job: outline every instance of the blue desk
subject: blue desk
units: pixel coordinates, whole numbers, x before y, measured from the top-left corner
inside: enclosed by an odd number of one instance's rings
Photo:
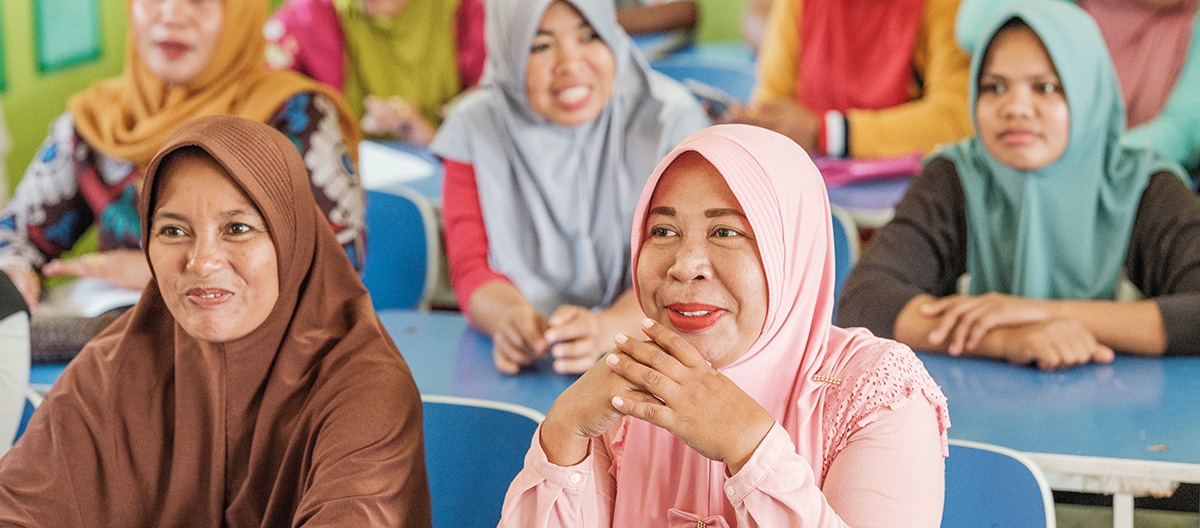
[[[531,369],[516,375],[502,374],[494,368],[491,339],[470,328],[463,316],[456,312],[417,312],[389,309],[378,314],[408,363],[421,393],[426,394],[473,398],[519,404],[546,414],[560,393],[576,380],[577,376],[556,374],[551,368],[549,358],[538,363]]]
[[[1132,527],[1132,496],[1168,496],[1180,482],[1200,483],[1200,403],[1200,358],[1150,358],[1119,356],[1111,365],[1092,364],[1056,372],[1043,372],[1030,367],[1016,367],[1003,362],[970,358],[953,358],[938,354],[919,354],[922,360],[949,400],[951,437],[1005,446],[1028,454],[1047,474],[1053,489],[1114,494],[1114,525]]]

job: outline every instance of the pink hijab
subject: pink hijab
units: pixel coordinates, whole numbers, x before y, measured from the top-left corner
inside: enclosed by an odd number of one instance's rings
[[[844,330],[831,325],[835,271],[830,208],[822,177],[805,151],[791,140],[775,132],[748,125],[716,125],[690,136],[665,157],[648,181],[635,212],[632,237],[633,267],[636,271],[649,202],[662,173],[682,152],[696,151],[717,168],[737,198],[755,232],[763,264],[768,291],[768,311],[761,334],[742,358],[720,370],[766,409],[787,430],[798,450],[810,463],[818,486],[822,484],[825,470],[845,441],[829,443],[846,407],[827,403],[837,385],[822,380],[859,378],[876,364],[858,353],[874,354],[896,343],[871,336],[865,329]],[[611,469],[618,489],[613,515],[613,526],[633,526],[666,516],[670,520],[712,519],[717,515],[729,520],[735,519],[733,508],[723,493],[725,465],[704,458],[668,432],[640,420],[626,418],[610,445],[615,463]],[[938,409],[948,427],[943,396]],[[889,403],[875,398],[875,408]],[[839,416],[826,416],[831,409]]]
[[[1127,115],[1127,127],[1131,129],[1153,120],[1160,114],[1175,86],[1186,60],[1200,1],[1188,0],[1175,7],[1161,8],[1129,0],[1079,0],[1078,5],[1086,10],[1096,21],[1107,44],[1121,87]]]

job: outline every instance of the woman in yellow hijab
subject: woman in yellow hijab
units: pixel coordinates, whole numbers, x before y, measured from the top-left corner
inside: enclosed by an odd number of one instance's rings
[[[268,18],[268,0],[128,0],[129,30],[124,73],[118,77],[101,81],[69,100],[68,111],[56,120],[8,205],[0,213],[0,268],[11,277],[31,306],[38,300],[43,276],[68,275],[85,276],[140,290],[151,276],[140,249],[141,233],[136,209],[144,169],[170,132],[189,119],[206,115],[231,114],[264,122],[288,136],[303,155],[317,200],[356,268],[364,261],[364,196],[355,168],[356,149],[360,136],[353,118],[340,93],[295,73],[270,71],[263,65],[266,45],[261,29]],[[99,229],[99,253],[75,259],[59,259],[93,224]]]

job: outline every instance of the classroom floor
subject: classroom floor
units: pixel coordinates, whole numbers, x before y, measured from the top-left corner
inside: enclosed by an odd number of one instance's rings
[[[1056,504],[1057,528],[1098,528],[1109,527],[1113,525],[1112,509],[1104,506],[1093,506],[1070,504]],[[1134,509],[1134,526],[1138,528],[1195,528],[1200,526],[1200,512],[1185,512],[1161,510]]]

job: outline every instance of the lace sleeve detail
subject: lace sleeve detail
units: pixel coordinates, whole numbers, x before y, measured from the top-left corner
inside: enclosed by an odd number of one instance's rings
[[[908,347],[897,342],[881,339],[876,351],[872,366],[861,376],[847,380],[826,400],[824,412],[824,457],[822,471],[822,480],[837,455],[845,446],[853,433],[875,421],[878,411],[882,409],[898,409],[919,398],[935,407],[944,456],[948,455],[947,430],[950,426],[946,397],[927,372],[919,359]]]

